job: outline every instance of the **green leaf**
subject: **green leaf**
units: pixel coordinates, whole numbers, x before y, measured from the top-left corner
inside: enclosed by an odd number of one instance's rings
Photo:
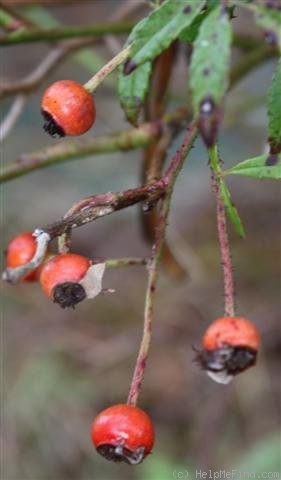
[[[271,155],[263,155],[246,160],[236,165],[232,168],[223,172],[224,175],[233,174],[244,176],[254,177],[259,179],[263,178],[276,179],[281,179],[281,154],[275,155],[269,154]]]
[[[151,62],[146,62],[135,70],[133,73],[126,77],[119,68],[118,87],[118,94],[120,99],[121,105],[129,122],[136,126],[139,112],[144,100],[148,90],[150,77],[152,69],[152,65]]]
[[[267,38],[270,43],[276,43],[279,47],[280,51],[281,49],[281,11],[276,8],[270,8],[264,5],[254,4],[249,6],[255,13],[255,19],[256,23],[264,29]]]
[[[179,37],[179,39],[183,42],[189,43],[193,43],[198,35],[200,27],[202,23],[209,14],[210,14],[211,10],[218,6],[220,2],[219,0],[207,0],[206,7],[206,8],[199,13],[188,27],[183,30]],[[231,7],[232,10],[235,7]],[[230,12],[230,7],[229,10]]]
[[[237,234],[242,237],[245,237],[245,232],[244,227],[241,220],[238,212],[236,208],[231,199],[231,196],[229,191],[226,185],[222,179],[220,179],[220,191],[221,197],[227,212],[229,218]]]
[[[219,192],[222,201],[224,205],[228,216],[237,234],[242,237],[245,237],[245,233],[243,225],[238,212],[236,208],[231,199],[230,193],[222,177],[223,172],[221,171],[219,154],[216,142],[213,146],[208,149],[210,165],[214,176],[215,186],[217,183],[219,188]]]
[[[202,135],[208,147],[212,146],[215,140],[220,119],[219,110],[219,106],[227,89],[229,73],[232,31],[227,12],[219,6],[213,10],[202,23],[200,29],[199,34],[195,40],[193,53],[190,68],[190,84],[194,114],[199,116],[199,124]]]
[[[124,68],[124,73],[128,75],[138,66],[158,56],[163,50],[167,49],[172,42],[179,37],[180,33],[189,25],[190,25],[205,3],[203,0],[170,0],[166,0],[147,17],[137,24],[131,32],[128,42],[132,44],[132,49],[130,57],[125,63]]]
[[[277,153],[281,151],[281,60],[280,58],[273,76],[271,84],[268,91],[267,98],[267,110],[269,123],[268,124],[268,138],[271,149],[271,153]]]
[[[199,29],[203,21],[206,17],[208,13],[206,12],[200,12],[195,18],[189,26],[182,31],[179,37],[179,38],[182,42],[189,43],[193,43],[195,40],[199,32]]]
[[[231,26],[227,14],[219,7],[212,11],[202,23],[199,34],[195,42],[190,69],[191,78],[190,79],[190,84],[192,95],[193,106],[195,114],[199,113],[202,102],[207,97],[211,98],[216,105],[220,103],[227,89],[230,58],[231,30]]]

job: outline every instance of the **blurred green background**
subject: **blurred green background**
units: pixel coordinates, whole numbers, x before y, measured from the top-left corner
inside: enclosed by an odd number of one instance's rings
[[[62,310],[43,296],[37,284],[3,285],[2,316],[2,480],[111,480],[115,479],[162,480],[177,478],[200,478],[199,471],[237,470],[255,473],[255,479],[263,472],[280,472],[280,270],[280,188],[276,182],[233,178],[228,183],[246,228],[246,239],[241,240],[231,232],[237,299],[237,312],[253,320],[262,333],[262,346],[257,365],[226,386],[213,383],[195,364],[192,346],[199,346],[201,337],[208,323],[221,314],[223,307],[222,284],[215,223],[215,208],[205,150],[198,139],[176,185],[168,228],[168,238],[176,255],[189,272],[187,279],[177,283],[163,271],[159,282],[152,346],[139,406],[150,412],[156,426],[156,442],[153,454],[137,467],[109,463],[95,453],[90,440],[90,426],[97,412],[111,404],[125,401],[142,331],[143,302],[146,284],[146,272],[141,266],[106,272],[104,286],[116,289],[116,293],[83,303],[75,310]],[[2,187],[2,254],[9,239],[16,234],[56,220],[77,200],[90,194],[125,189],[140,184],[141,151],[110,155],[95,156],[38,171],[12,181]],[[253,72],[232,91],[227,100],[220,149],[226,167],[264,151],[266,143],[265,93],[276,62],[270,59]],[[1,147],[1,163],[5,165],[15,160],[19,155],[56,142],[43,133],[39,99],[47,85],[55,79],[70,78],[83,82],[112,54],[100,43],[82,56],[70,56],[29,99],[23,115]],[[143,237],[139,219],[139,207],[133,207],[74,231],[73,250],[90,257],[111,257],[149,255],[149,246]],[[123,3],[118,0],[97,0],[76,2],[60,2],[44,9],[36,7],[20,10],[45,26],[61,23],[78,24],[106,21]],[[9,47],[1,51],[2,79],[14,81],[27,75],[51,48],[43,43]],[[95,126],[86,135],[90,137],[127,128],[116,94],[114,78],[96,92],[97,118]],[[169,109],[186,102],[186,74],[185,49],[181,48],[170,89]],[[233,23],[237,31],[259,35],[250,16],[240,13]],[[2,101],[1,118],[7,113],[12,100]],[[172,153],[180,142],[180,135],[171,148]],[[148,9],[143,1],[143,13]]]

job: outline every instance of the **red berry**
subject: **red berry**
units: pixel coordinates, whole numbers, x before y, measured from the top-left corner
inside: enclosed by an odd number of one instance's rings
[[[147,413],[137,407],[125,404],[119,404],[108,408],[99,413],[92,425],[92,432],[91,430],[92,441],[98,452],[107,459],[117,462],[125,462],[131,464],[139,464],[152,450],[154,443],[154,428],[151,420]]]
[[[59,80],[48,87],[43,96],[41,106],[42,110],[42,114],[45,120],[44,128],[52,137],[57,135],[61,137],[67,135],[74,136],[83,134],[91,128],[95,120],[95,103],[91,94],[80,84],[72,80]]]
[[[233,376],[247,369],[255,364],[260,342],[260,336],[256,327],[251,321],[241,317],[222,317],[217,319],[209,326],[204,335],[202,343],[204,348],[198,355],[198,359],[203,367],[212,378],[220,383],[227,383],[231,380]]]
[[[6,259],[6,263],[8,268],[15,268],[24,265],[30,261],[34,255],[36,251],[37,245],[35,237],[33,237],[32,232],[23,232],[11,240],[8,246]],[[40,271],[40,266],[22,278],[23,281],[37,281]]]
[[[76,304],[85,299],[86,295],[84,288],[79,282],[85,275],[91,264],[90,260],[80,255],[71,253],[57,255],[43,265],[40,276],[40,280],[41,286],[46,295],[52,298],[54,302],[59,303],[62,308],[69,307],[69,306],[74,307]]]

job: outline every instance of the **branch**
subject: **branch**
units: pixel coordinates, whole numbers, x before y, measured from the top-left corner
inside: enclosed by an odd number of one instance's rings
[[[0,175],[0,183],[13,179],[31,171],[54,164],[98,153],[108,153],[123,149],[128,150],[148,145],[159,133],[154,131],[153,134],[150,129],[152,124],[146,124],[151,126],[147,132],[145,125],[136,130],[134,129],[108,136],[104,136],[91,140],[61,142],[53,147],[48,147],[38,151],[23,155],[14,163],[3,169]],[[49,73],[49,69],[54,67],[66,53],[67,48],[70,52],[77,47],[73,45],[60,45],[54,52],[53,50],[41,65],[28,77],[22,82],[14,85],[12,84],[0,88],[0,95],[4,96],[21,90],[28,91],[41,81],[44,75]],[[251,51],[240,60],[233,68],[230,77],[230,89],[234,87],[238,82],[242,78],[254,68],[264,61],[277,55],[277,49],[271,46],[266,45],[256,50]],[[183,108],[163,118],[164,124],[168,124],[179,121],[179,122],[187,116],[187,109]]]
[[[149,263],[149,259],[147,258],[131,257],[127,257],[129,258],[110,259],[104,260],[107,269],[108,268],[116,268],[134,266],[145,266]],[[94,260],[97,261],[97,259]]]
[[[40,85],[46,76],[61,62],[69,55],[82,48],[91,45],[99,40],[98,38],[81,38],[83,39],[78,39],[61,42],[55,47],[35,69],[32,73],[22,80],[12,83],[10,82],[1,86],[0,87],[0,98],[3,97],[20,92],[27,92],[33,90]],[[140,7],[141,3],[132,2],[129,0],[121,4],[117,11],[113,13],[112,17],[108,20],[111,22],[121,22],[128,18],[129,15]],[[105,36],[105,40],[110,36]],[[34,27],[34,23],[30,25]]]
[[[145,121],[154,121],[162,117],[165,111],[166,97],[178,45],[174,43],[155,60],[152,75],[150,82],[150,86],[145,105]],[[164,164],[167,156],[167,152],[169,147],[177,133],[177,129],[164,129],[162,133],[157,137],[145,148],[143,153],[142,178],[144,183],[149,183],[160,178],[162,174]],[[162,258],[162,264],[173,277],[179,279],[185,276],[186,272],[171,250],[166,239],[163,247]],[[149,211],[141,211],[141,223],[144,235],[150,244],[154,242],[155,230],[157,223],[158,213],[156,209],[152,209]]]
[[[82,200],[73,206],[64,217],[63,219],[43,227],[42,230],[50,235],[50,239],[54,239],[54,238],[69,232],[70,229],[79,227],[109,214],[144,201],[148,201],[154,203],[158,201],[161,196],[165,193],[166,186],[164,181],[162,179],[152,184],[143,186],[118,192],[109,192],[105,194],[91,196]]]
[[[149,269],[148,280],[145,303],[144,318],[143,334],[130,388],[127,401],[128,405],[136,405],[141,388],[151,340],[153,315],[154,311],[154,302],[157,283],[159,270],[159,266],[164,243],[168,217],[174,185],[178,175],[182,167],[187,154],[191,148],[197,133],[197,126],[193,123],[187,131],[182,144],[180,148],[173,157],[170,165],[163,179],[167,187],[164,198],[163,197],[158,220],[155,230],[155,243],[153,247],[153,255]]]
[[[0,183],[8,181],[21,176],[29,172],[67,161],[84,158],[94,154],[113,153],[119,151],[126,151],[140,148],[148,144],[161,133],[162,129],[166,127],[170,128],[179,127],[186,118],[187,112],[187,108],[182,108],[164,116],[162,120],[157,121],[144,124],[137,129],[134,128],[108,135],[104,135],[93,139],[83,139],[63,141],[53,146],[49,146],[34,152],[21,155],[16,162],[8,164],[8,166],[2,169],[0,176]]]
[[[27,29],[26,28],[15,31],[5,35],[0,35],[0,45],[5,46],[32,42],[45,41],[49,42],[64,39],[78,37],[90,37],[94,38],[109,34],[120,34],[129,33],[134,25],[134,22],[128,21],[123,21],[121,22],[109,22],[90,25],[68,26],[58,27],[46,29],[37,28]]]
[[[94,40],[85,39],[77,40],[61,43],[51,50],[37,67],[28,75],[23,79],[16,82],[9,82],[0,84],[0,98],[19,93],[27,93],[33,90],[40,85],[43,80],[50,74],[61,61],[76,50],[89,45]]]
[[[15,98],[6,116],[2,121],[0,125],[0,142],[4,142],[3,141],[9,134],[12,129],[16,123],[19,117],[23,111],[28,99],[28,96],[24,94],[18,94]]]
[[[107,63],[88,81],[84,84],[84,88],[92,94],[98,86],[104,81],[107,76],[111,73],[122,63],[127,59],[129,55],[131,50],[131,46],[128,46],[119,52]]]
[[[215,145],[209,149],[210,164],[212,172],[212,177],[213,189],[216,195],[217,227],[220,251],[224,285],[225,311],[225,316],[234,316],[234,290],[233,269],[231,256],[228,235],[225,207],[222,200],[220,189],[220,176],[219,161],[217,145]]]
[[[118,192],[109,192],[105,194],[90,196],[80,201],[69,210],[63,219],[41,228],[36,228],[33,235],[38,236],[37,231],[47,235],[48,241],[50,241],[56,237],[69,233],[72,228],[76,228],[117,211],[144,201],[153,204],[159,200],[167,191],[171,182],[172,175],[177,173],[178,166],[180,162],[177,155],[173,157],[171,164],[164,175],[161,179],[153,183],[124,191]],[[35,268],[33,259],[37,257],[38,253],[36,250],[35,255],[31,261],[23,266],[16,269],[7,269],[3,274],[3,278],[15,283],[24,275]],[[197,127],[193,124],[190,129],[189,136],[190,142],[193,142],[197,134]]]

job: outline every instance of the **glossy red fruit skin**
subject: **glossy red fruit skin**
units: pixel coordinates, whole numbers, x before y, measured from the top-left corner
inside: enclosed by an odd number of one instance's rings
[[[52,297],[54,288],[58,285],[62,284],[66,282],[77,283],[84,277],[91,263],[89,259],[80,255],[72,253],[68,253],[66,254],[61,254],[53,257],[43,265],[40,276],[40,283],[43,290],[47,296]]]
[[[68,135],[73,136],[81,135],[90,129],[95,120],[96,112],[94,99],[90,93],[80,84],[72,80],[59,80],[49,86],[43,95],[41,105],[42,113],[46,120],[44,129],[53,136],[57,135],[62,136]]]
[[[6,260],[6,264],[8,268],[15,268],[24,265],[30,261],[34,255],[36,251],[37,245],[35,237],[32,236],[32,232],[23,232],[15,237],[10,241],[7,249]],[[40,266],[33,271],[28,274],[21,279],[24,281],[37,281],[40,271]]]
[[[153,448],[155,436],[153,424],[148,414],[141,409],[137,407],[125,404],[118,404],[104,410],[98,414],[92,425],[91,435],[93,443],[97,450],[108,459],[115,461],[124,461],[135,464],[140,463]],[[109,446],[116,449],[120,447],[126,451],[128,455],[114,455],[110,458],[105,454],[100,452],[104,446]],[[137,460],[131,461],[135,452],[137,452],[142,449],[142,453]]]
[[[205,350],[213,350],[221,348],[225,346],[238,347],[245,347],[257,351],[260,345],[260,335],[255,325],[248,319],[241,317],[220,317],[211,324],[206,331],[203,338],[203,346]]]

